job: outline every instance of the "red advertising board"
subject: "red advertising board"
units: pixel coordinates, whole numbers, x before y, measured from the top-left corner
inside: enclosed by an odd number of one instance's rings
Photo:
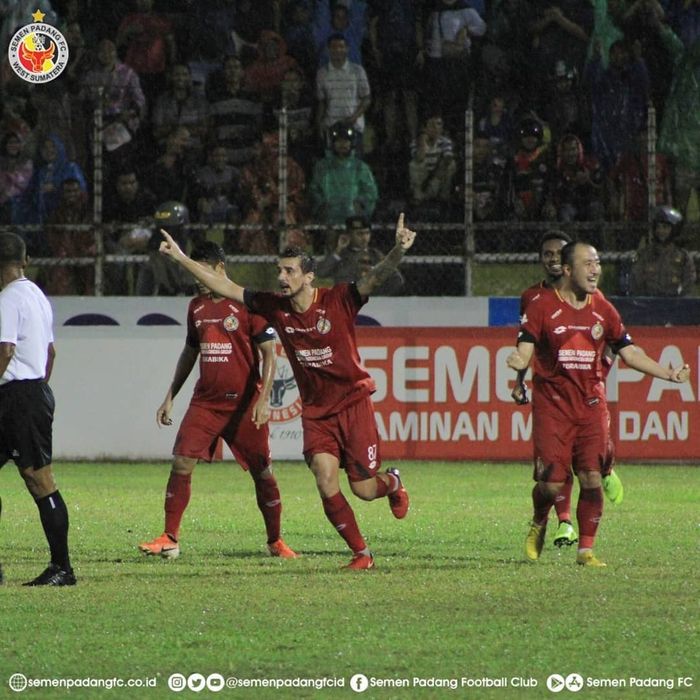
[[[359,327],[358,342],[363,362],[378,384],[374,399],[384,458],[448,460],[530,460],[531,407],[515,405],[510,396],[515,373],[506,367],[505,360],[514,347],[515,328],[391,328]],[[683,360],[691,366],[691,381],[683,385],[650,378],[626,367],[619,359],[607,379],[607,390],[618,459],[700,461],[700,411],[699,394],[700,328],[689,326],[668,328],[641,327],[630,329],[635,342],[662,365],[676,366]]]

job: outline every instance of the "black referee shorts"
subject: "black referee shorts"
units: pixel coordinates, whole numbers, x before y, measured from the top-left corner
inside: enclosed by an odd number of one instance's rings
[[[31,467],[37,469],[52,463],[52,428],[55,405],[53,393],[48,384],[42,380],[19,380],[0,385],[0,468],[11,458],[20,469]]]

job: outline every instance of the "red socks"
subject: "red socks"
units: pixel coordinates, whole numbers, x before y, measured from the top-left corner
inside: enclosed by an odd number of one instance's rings
[[[566,521],[571,522],[571,497],[574,481],[572,476],[570,473],[561,489],[554,499],[554,505],[559,521]]]
[[[165,511],[165,532],[176,539],[179,539],[179,530],[183,514],[189,502],[191,494],[191,474],[183,475],[171,472],[166,489],[164,509]]]
[[[533,522],[538,525],[544,525],[547,521],[549,512],[552,506],[553,502],[551,497],[540,489],[539,483],[536,483],[532,490],[533,512]]]
[[[579,549],[592,549],[598,527],[603,511],[603,494],[602,487],[590,489],[581,489],[580,491],[577,509],[577,516],[579,531]]]
[[[268,544],[276,542],[280,537],[280,527],[282,508],[280,492],[275,477],[263,478],[253,476],[255,487],[257,503],[264,520],[267,534],[267,540]]]
[[[364,551],[367,547],[365,542],[360,532],[352,509],[342,493],[343,492],[339,492],[333,496],[321,499],[326,516],[354,553],[359,553]]]

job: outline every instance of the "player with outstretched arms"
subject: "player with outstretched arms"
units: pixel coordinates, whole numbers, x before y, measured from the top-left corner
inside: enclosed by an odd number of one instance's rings
[[[557,289],[563,278],[561,262],[561,249],[573,240],[564,231],[550,230],[543,235],[540,241],[539,254],[545,276],[543,280],[525,289],[520,297],[520,317],[522,318],[529,304],[541,294],[544,289]],[[577,542],[578,538],[571,519],[571,498],[574,480],[572,472],[568,471],[566,480],[554,500],[554,506],[559,522],[553,542],[556,547],[571,546]],[[624,495],[623,484],[614,468],[615,458],[615,445],[610,434],[605,462],[602,466],[601,473],[604,494],[612,503],[618,505],[622,502]],[[518,371],[512,395],[517,404],[522,405],[529,403],[528,391],[524,380],[526,371]],[[605,380],[613,364],[614,355],[607,347],[602,359]],[[536,358],[532,372],[537,373]],[[601,291],[597,289],[595,293],[601,295]]]
[[[564,245],[561,251],[562,281],[557,289],[543,289],[541,294],[529,304],[521,321],[516,350],[507,357],[507,365],[517,371],[526,369],[534,357],[538,366],[533,381],[533,442],[536,485],[532,493],[534,515],[526,540],[526,555],[529,560],[538,560],[542,550],[549,511],[566,478],[571,464],[579,480],[580,490],[576,513],[579,529],[578,564],[590,567],[606,566],[593,553],[596,532],[603,513],[601,466],[605,461],[609,437],[610,420],[606,400],[602,359],[607,344],[630,367],[648,375],[678,383],[688,381],[690,372],[687,363],[676,369],[662,367],[633,342],[614,306],[602,295],[596,293],[601,273],[600,259],[595,248],[583,241]]]
[[[184,254],[166,230],[160,250],[184,267],[215,293],[245,304],[251,311],[265,317],[276,330],[290,363],[299,389],[303,410],[304,457],[314,476],[326,516],[354,554],[348,569],[371,569],[374,559],[358,527],[353,510],[340,489],[339,470],[345,469],[351,490],[360,498],[368,501],[387,496],[394,517],[404,518],[409,508],[409,499],[396,468],[381,472],[380,442],[371,397],[375,387],[371,376],[361,364],[354,331],[355,318],[371,293],[395,271],[405,253],[412,246],[416,233],[404,227],[404,215],[400,214],[396,228],[395,245],[385,258],[355,282],[339,284],[329,288],[314,288],[314,259],[302,250],[292,248],[282,252],[277,263],[279,292],[257,292],[246,289],[230,280],[216,276]]]

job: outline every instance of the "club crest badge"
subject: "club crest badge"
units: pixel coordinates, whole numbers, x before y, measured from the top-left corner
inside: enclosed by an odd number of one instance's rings
[[[331,328],[331,323],[326,317],[322,317],[318,319],[316,325],[316,329],[320,334],[324,335],[330,332]]]
[[[239,322],[235,315],[229,315],[223,320],[223,325],[226,331],[231,332],[236,331],[239,326]]]
[[[604,329],[600,322],[596,322],[593,326],[591,330],[592,337],[596,340],[600,339],[603,335]]]
[[[41,84],[51,81],[58,77],[66,67],[69,56],[68,44],[64,36],[56,27],[42,22],[45,15],[38,9],[32,16],[34,21],[18,29],[11,39],[8,48],[8,60],[13,71],[22,79],[30,83]]]

